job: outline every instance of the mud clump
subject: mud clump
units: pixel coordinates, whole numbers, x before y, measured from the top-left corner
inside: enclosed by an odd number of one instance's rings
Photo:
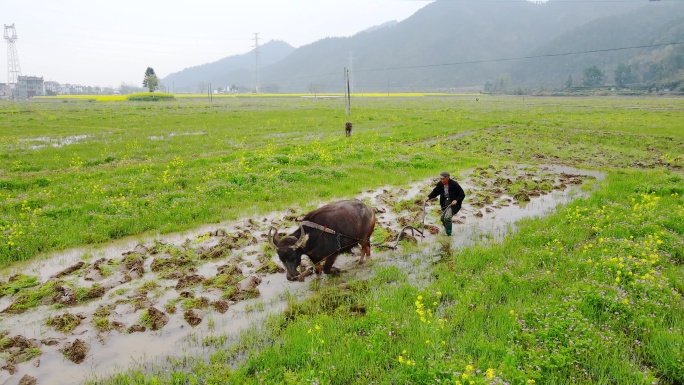
[[[261,278],[257,276],[251,276],[242,280],[233,286],[233,290],[230,294],[226,294],[226,298],[232,301],[241,301],[247,299],[256,298],[261,295],[257,287],[261,282]]]
[[[179,270],[172,270],[174,271],[169,271],[160,275],[161,278],[169,280],[177,280],[183,278],[187,274],[183,271]]]
[[[202,311],[197,309],[190,309],[184,312],[184,318],[192,327],[199,325],[202,321],[205,315],[206,314]]]
[[[28,375],[24,375],[20,380],[18,384],[19,385],[35,385],[37,384],[37,380],[33,377]]]
[[[100,258],[94,262],[90,267],[84,279],[87,281],[99,281],[103,279],[106,274],[103,271],[101,265],[108,261],[104,258]]]
[[[150,270],[154,272],[160,272],[166,270],[181,270],[185,267],[192,265],[193,263],[191,259],[185,256],[179,256],[175,257],[169,253],[165,253],[155,258],[150,266]]]
[[[125,256],[133,254],[143,255],[147,254],[150,250],[145,246],[141,244],[137,244],[134,249],[134,250],[127,252],[123,253],[124,257]]]
[[[69,275],[78,270],[82,268],[85,264],[85,262],[81,261],[51,276],[52,279],[64,277],[63,276]]]
[[[98,284],[96,284],[88,288],[80,288],[76,291],[70,287],[65,285],[59,285],[55,287],[56,294],[52,298],[52,303],[55,303],[66,306],[73,306],[80,302],[84,302],[103,297],[106,291],[105,287]]]
[[[54,329],[63,333],[68,333],[80,325],[81,321],[81,317],[79,317],[70,313],[66,313],[59,316],[53,317],[48,319],[46,323],[49,326],[53,327]]]
[[[131,326],[125,331],[130,334],[137,332],[145,332],[147,328],[145,326],[138,324],[136,324]]]
[[[101,298],[103,297],[106,291],[105,287],[102,286],[98,284],[95,284],[90,288],[85,291],[83,295],[78,297],[79,302],[87,301]]]
[[[212,305],[216,311],[222,314],[223,314],[227,311],[229,306],[227,301],[223,300],[217,300],[212,303]]]
[[[54,346],[59,344],[60,342],[61,341],[55,338],[48,338],[40,341],[43,345],[50,346]]]
[[[217,270],[217,274],[220,275],[226,274],[227,275],[241,275],[242,273],[242,269],[236,264],[230,264],[226,265],[218,266]]]
[[[35,385],[37,384],[37,380],[33,377],[28,375],[24,375],[20,380],[18,384],[19,385]]]
[[[267,274],[284,273],[285,269],[274,262],[275,261],[268,260],[256,269],[255,272],[259,274]]]
[[[179,290],[202,283],[204,281],[204,277],[203,277],[199,275],[187,275],[189,276],[184,276],[180,278],[175,287],[176,290]]]
[[[438,234],[439,232],[439,227],[438,227],[434,225],[425,225],[424,228],[428,232],[433,235]]]
[[[3,336],[0,340],[0,352],[9,355],[4,365],[1,369],[7,370],[11,374],[16,373],[17,369],[16,365],[29,360],[41,353],[39,349],[40,345],[39,341],[35,339],[27,339],[26,337],[19,335],[12,337]]]
[[[85,359],[89,350],[89,345],[85,342],[77,338],[72,344],[69,344],[60,350],[65,357],[71,361],[77,364],[82,363]]]
[[[119,270],[126,275],[127,275],[134,279],[143,277],[144,271],[144,261],[141,255],[135,254],[130,254],[125,257],[120,265]]]
[[[244,279],[238,283],[240,292],[241,291],[248,291],[255,290],[257,287],[261,282],[262,281],[260,277],[256,276],[251,276]]]
[[[410,225],[414,225],[419,222],[420,222],[421,213],[416,213],[418,214],[415,214],[404,216],[397,218],[398,223],[403,227],[406,226]]]
[[[525,192],[520,192],[516,194],[515,193],[514,199],[520,202],[528,202],[531,200],[529,194]]]
[[[66,306],[73,306],[76,302],[76,298],[73,289],[67,286],[59,285],[55,287],[56,294],[52,298],[52,303],[57,303]]]
[[[155,331],[163,328],[169,321],[169,317],[163,312],[153,307],[147,309],[145,318],[146,318],[145,322],[150,326],[150,329]]]
[[[218,245],[208,248],[200,248],[197,252],[201,257],[203,259],[215,259],[224,257],[232,250],[243,248],[250,245],[256,245],[259,241],[248,231],[243,231],[233,235],[226,235],[221,238]]]

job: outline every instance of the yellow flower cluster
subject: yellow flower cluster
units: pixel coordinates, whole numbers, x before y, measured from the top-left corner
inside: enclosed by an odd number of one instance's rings
[[[333,155],[329,152],[322,146],[320,141],[316,140],[311,144],[311,152],[316,155],[317,160],[323,164],[328,166],[332,164],[333,159]]]
[[[22,230],[23,226],[20,224],[15,223],[11,225],[0,225],[0,234],[3,235],[4,242],[0,243],[0,247],[4,244],[11,249],[17,246],[17,241],[18,243],[20,237],[26,233]]]
[[[435,311],[438,305],[438,301],[434,300],[429,304],[432,308],[426,306],[426,305],[423,301],[424,297],[421,295],[419,295],[414,303],[416,312],[420,318],[420,321],[427,324],[431,324],[435,316]],[[436,320],[440,327],[443,327],[446,322],[446,320],[442,318],[439,318]],[[434,294],[437,298],[441,297],[442,293],[438,291]]]
[[[407,351],[405,350],[403,350],[401,355],[398,356],[398,362],[402,364],[404,364],[408,366],[415,366],[416,364],[416,362],[412,360],[408,359],[404,357],[407,353]]]
[[[310,334],[315,333],[313,332],[318,332],[323,328],[319,325],[317,324],[312,328],[308,329],[307,333]],[[325,340],[322,339],[318,337],[313,338],[318,340],[316,341],[321,345],[325,344]]]

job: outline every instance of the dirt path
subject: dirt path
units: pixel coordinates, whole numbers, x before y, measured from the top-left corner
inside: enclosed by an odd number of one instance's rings
[[[270,313],[284,310],[288,295],[307,296],[309,277],[303,282],[288,282],[277,258],[267,242],[268,230],[272,224],[284,231],[295,230],[297,218],[306,213],[292,210],[205,227],[190,232],[151,239],[122,240],[98,249],[82,248],[59,253],[49,258],[12,269],[0,295],[0,384],[65,384],[79,383],[90,376],[107,376],[134,364],[160,362],[168,355],[207,353],[203,341],[213,338],[235,338],[240,331],[261,320]],[[460,182],[468,194],[462,210],[453,220],[455,224],[451,245],[458,247],[506,235],[515,221],[527,217],[540,216],[582,195],[577,187],[589,178],[602,178],[602,174],[555,166],[539,167],[478,168]],[[400,229],[406,225],[421,227],[423,218],[423,200],[437,180],[427,180],[404,188],[387,187],[365,192],[357,197],[374,208],[379,221],[372,241],[376,244],[394,245]],[[433,203],[426,207],[426,237],[419,240],[406,233],[405,242],[421,242],[428,251],[440,233],[437,206]],[[369,270],[369,266],[357,267],[355,255],[340,257],[335,265],[343,270],[342,275]],[[371,260],[391,263],[384,248],[375,246]]]

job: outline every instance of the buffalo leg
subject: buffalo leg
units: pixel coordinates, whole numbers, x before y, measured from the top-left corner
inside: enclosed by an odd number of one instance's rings
[[[371,254],[370,249],[370,242],[363,241],[361,244],[361,256],[359,260],[359,264],[362,265],[365,263],[365,259],[367,256],[369,260]]]
[[[340,272],[341,271],[337,268],[333,267],[334,262],[335,263],[337,257],[337,253],[328,257],[325,262],[323,270],[325,274],[336,274]]]

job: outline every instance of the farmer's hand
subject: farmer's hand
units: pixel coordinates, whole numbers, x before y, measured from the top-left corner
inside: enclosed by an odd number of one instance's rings
[[[456,205],[457,201],[453,200],[455,201],[452,201],[450,205],[452,206]]]

